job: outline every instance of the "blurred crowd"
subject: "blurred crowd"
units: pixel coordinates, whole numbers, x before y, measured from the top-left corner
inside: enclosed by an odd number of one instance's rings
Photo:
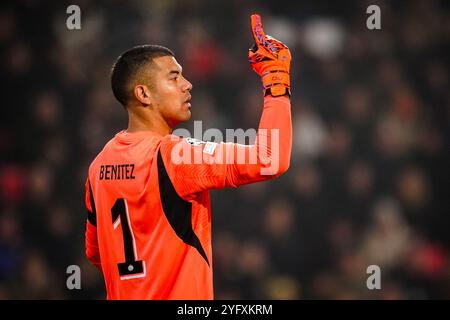
[[[147,43],[160,44],[173,49],[187,79],[193,83],[192,120],[182,127],[190,129],[194,120],[201,120],[204,130],[211,128],[257,128],[262,106],[262,92],[259,78],[248,65],[247,52],[252,43],[249,15],[258,11],[262,16],[265,31],[289,45],[293,58],[291,67],[294,144],[290,170],[278,180],[212,192],[213,254],[215,298],[224,299],[450,299],[449,130],[449,55],[450,17],[446,1],[288,1],[284,6],[274,1],[202,1],[198,0],[112,1],[75,1],[81,10],[81,30],[68,30],[66,25],[68,1],[24,0],[0,4],[1,107],[0,115],[0,299],[105,299],[105,291],[102,276],[84,257],[84,237],[86,214],[84,203],[84,184],[90,162],[114,134],[127,126],[127,114],[114,98],[110,89],[110,69],[116,57],[131,46]],[[368,30],[366,7],[375,3],[381,8],[381,30]],[[81,290],[67,290],[68,265],[81,266]],[[381,290],[369,290],[366,285],[369,265],[378,265],[381,271]]]

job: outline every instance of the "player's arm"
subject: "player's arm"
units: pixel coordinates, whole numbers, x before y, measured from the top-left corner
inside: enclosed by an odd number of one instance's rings
[[[99,249],[98,245],[97,228],[96,210],[92,192],[90,184],[87,178],[85,188],[85,201],[88,217],[87,216],[85,238],[86,256],[91,263],[95,266],[102,272],[101,263]]]
[[[276,97],[266,96],[264,100],[263,112],[254,145],[245,145],[233,143],[215,143],[205,142],[171,136],[166,137],[161,144],[158,156],[158,170],[165,170],[178,194],[183,197],[187,195],[210,189],[220,189],[226,187],[237,187],[242,185],[276,178],[288,170],[289,166],[292,140],[292,134],[290,110],[290,102],[288,97]]]
[[[253,166],[246,163],[242,165],[239,161],[235,161],[227,181],[227,186],[237,186],[251,182],[273,178],[287,171],[290,161],[292,142],[292,130],[290,96],[290,67],[291,55],[288,47],[283,43],[264,33],[260,16],[255,14],[251,16],[252,33],[255,43],[249,51],[249,61],[253,69],[262,79],[264,98],[264,105],[255,144],[249,148],[250,159],[257,157],[258,161],[257,165]],[[233,147],[238,151],[244,147],[237,145]]]
[[[218,189],[226,187],[237,187],[241,185],[275,178],[285,172],[289,166],[292,142],[292,133],[290,95],[289,69],[291,56],[288,48],[280,42],[264,34],[259,16],[252,15],[252,29],[256,44],[249,52],[249,60],[254,70],[261,76],[264,89],[264,98],[263,111],[254,145],[246,145],[230,143],[208,143],[186,139],[179,139],[173,136],[166,137],[162,142],[159,152],[166,171],[179,195],[183,197],[208,189]]]

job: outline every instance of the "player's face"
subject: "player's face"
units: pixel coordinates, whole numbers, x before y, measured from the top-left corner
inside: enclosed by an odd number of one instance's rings
[[[155,74],[153,78],[154,90],[152,90],[153,105],[158,109],[160,113],[170,126],[173,127],[190,119],[191,115],[190,107],[191,108],[190,100],[191,98],[190,92],[192,88],[192,84],[182,76],[182,68],[173,56],[165,56],[154,59],[154,62],[157,66]]]

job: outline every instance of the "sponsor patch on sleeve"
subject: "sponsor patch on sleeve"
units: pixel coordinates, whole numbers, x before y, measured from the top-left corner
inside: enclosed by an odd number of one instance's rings
[[[186,142],[191,145],[194,146],[201,146],[203,144],[207,144],[205,143],[207,142],[203,141],[193,138],[186,138]]]
[[[211,155],[213,154],[217,146],[217,143],[211,142],[206,142],[205,146],[203,150],[204,153]]]

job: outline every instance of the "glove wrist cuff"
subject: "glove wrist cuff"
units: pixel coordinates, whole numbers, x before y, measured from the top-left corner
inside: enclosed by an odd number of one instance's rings
[[[267,71],[262,74],[262,81],[264,88],[264,96],[270,94],[275,97],[278,96],[286,95],[286,94],[290,96],[290,76],[288,72],[283,70],[270,70],[272,71]]]
[[[264,96],[271,95],[274,97],[282,96],[287,95],[289,98],[291,95],[290,88],[286,86],[281,84],[278,84],[264,89]]]
[[[268,71],[263,73],[261,77],[262,83],[263,83],[263,87],[266,88],[277,85],[282,85],[286,87],[290,87],[290,76],[288,72],[281,70],[271,70],[273,71]]]

